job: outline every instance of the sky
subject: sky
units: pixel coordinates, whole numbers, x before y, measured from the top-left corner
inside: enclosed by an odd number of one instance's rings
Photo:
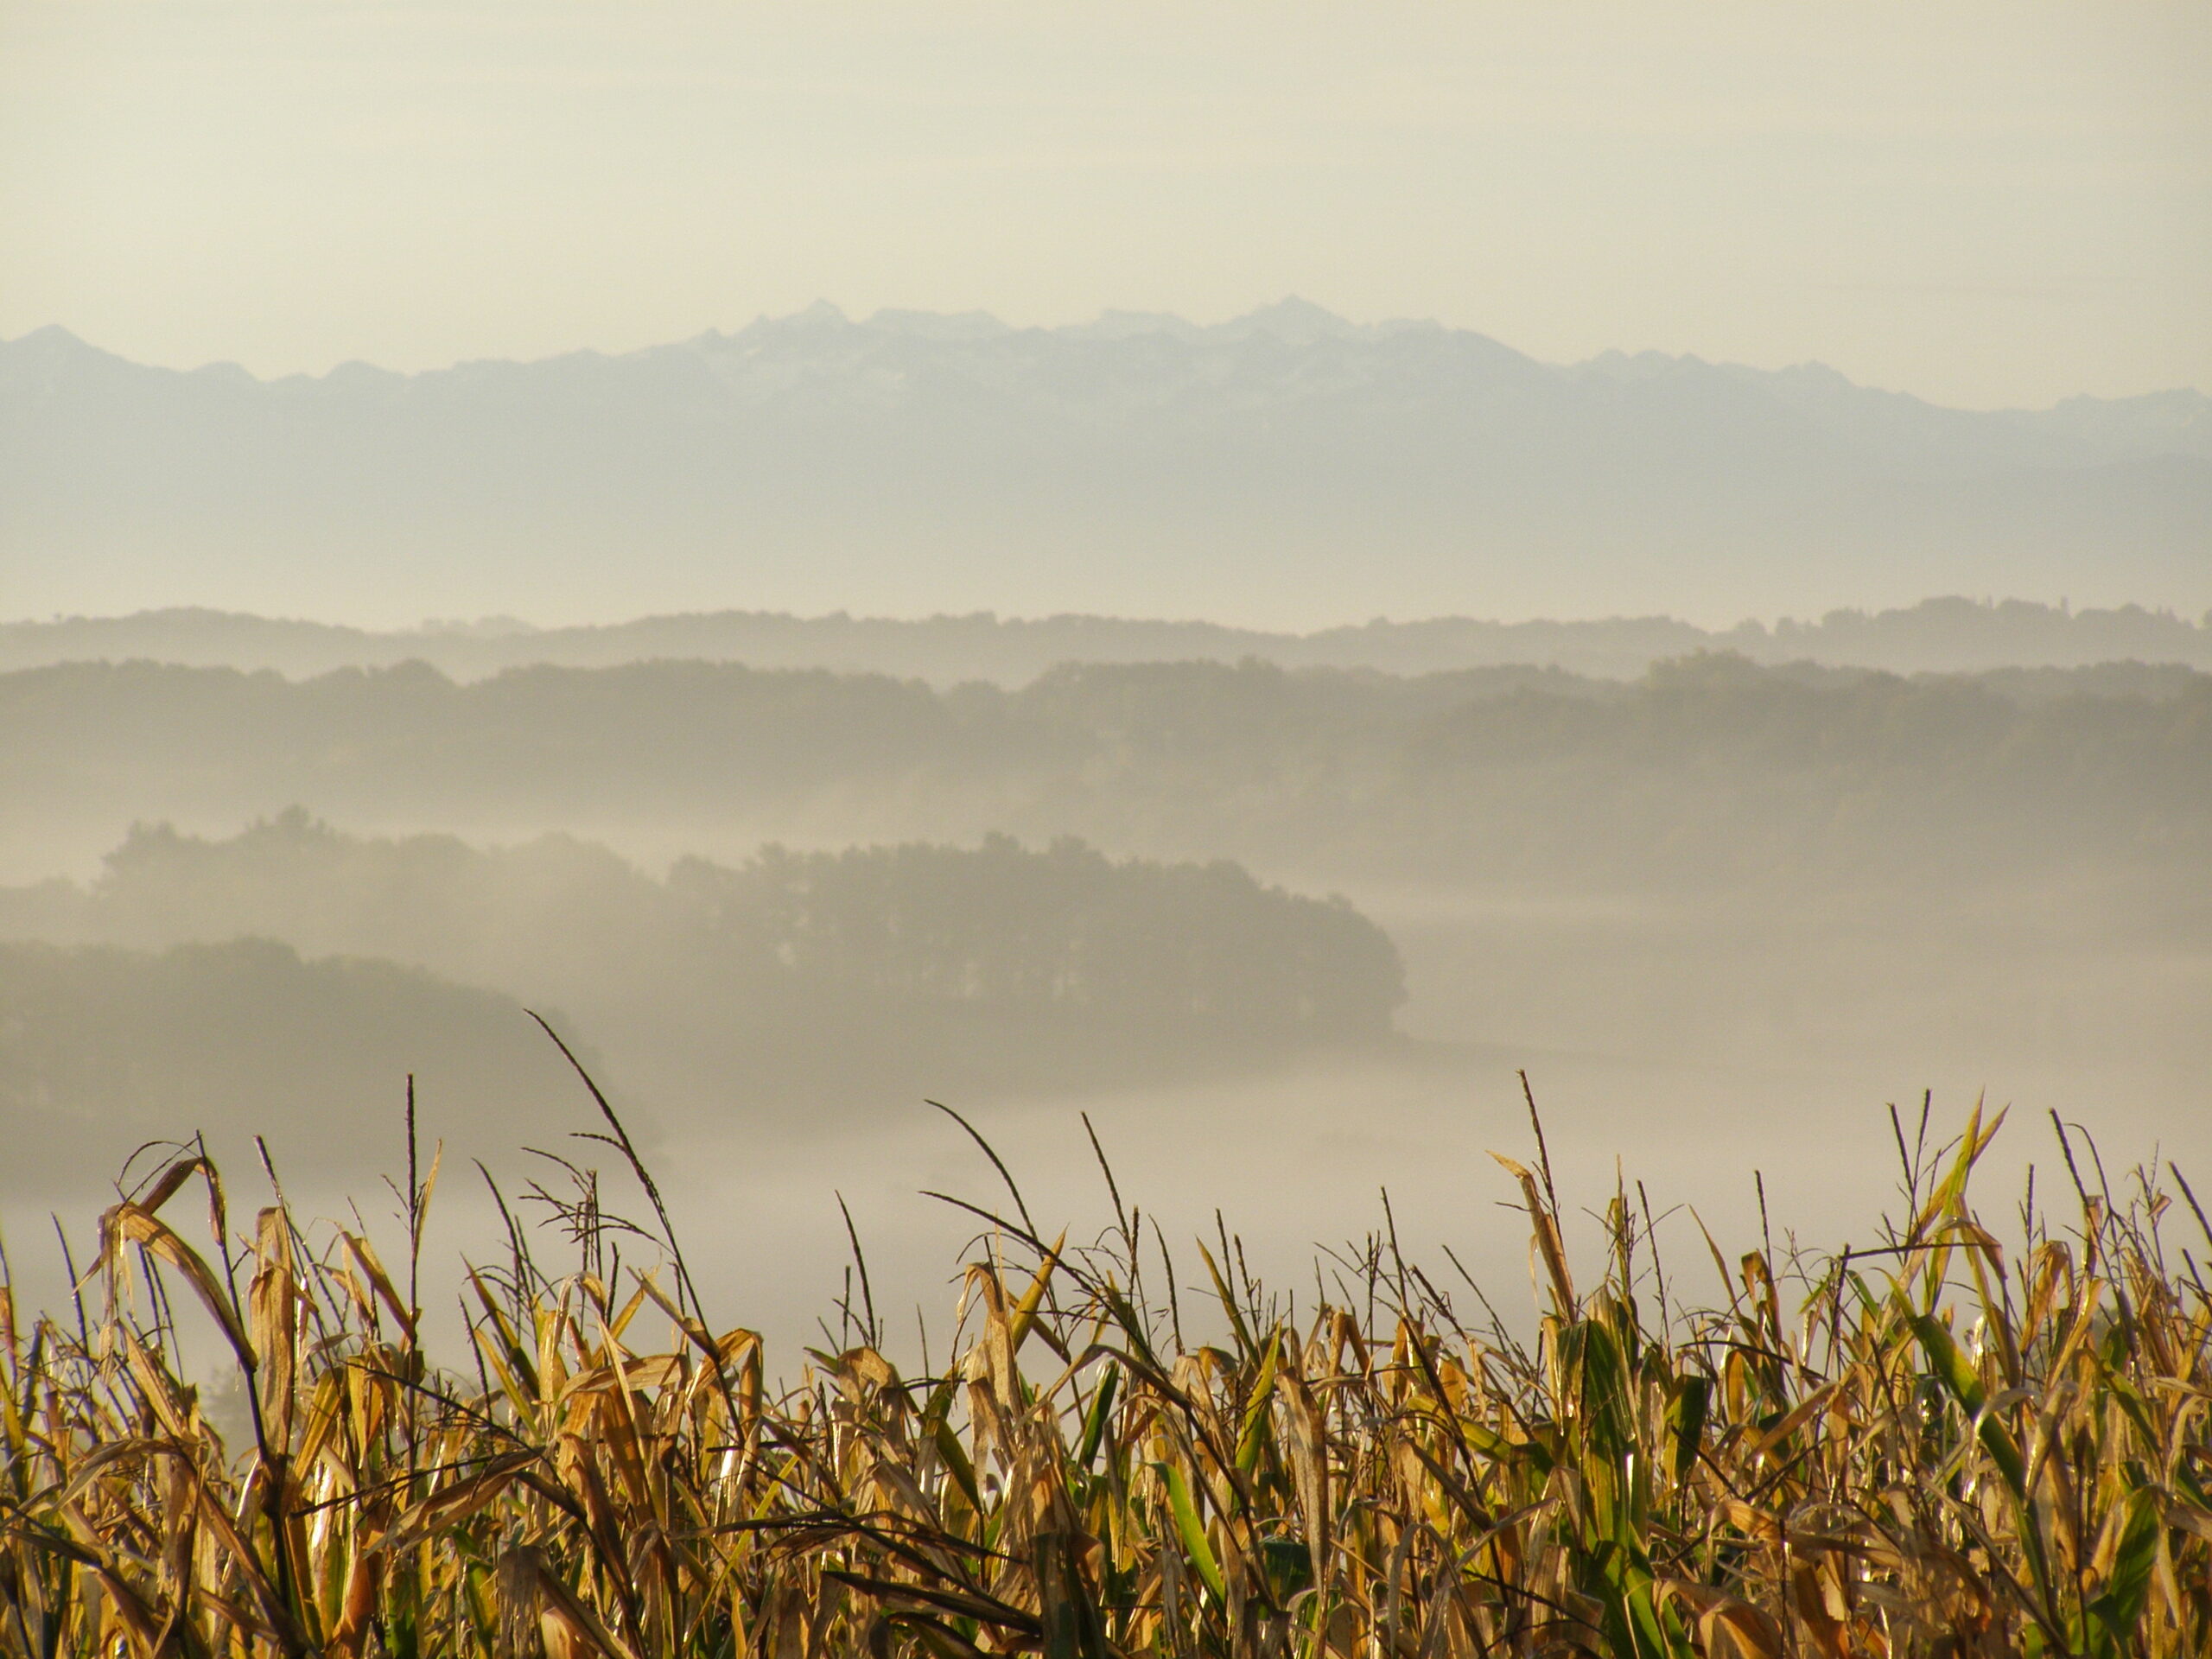
[[[397,368],[654,344],[829,299],[861,315],[879,307],[989,310],[1019,324],[1073,321],[1118,307],[1220,320],[1294,292],[1359,320],[1433,316],[1554,361],[1645,348],[1775,366],[1818,359],[1861,381],[1981,408],[2212,382],[2212,8],[2193,5],[1297,4],[901,3],[714,4],[0,0],[0,338],[55,322],[127,357],[178,366],[232,359],[266,375],[365,359]]]

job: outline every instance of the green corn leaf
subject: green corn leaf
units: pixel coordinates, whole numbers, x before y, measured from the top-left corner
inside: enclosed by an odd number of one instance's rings
[[[2022,1453],[2004,1425],[1986,1412],[1986,1395],[1972,1367],[1959,1351],[1948,1330],[1930,1314],[1911,1314],[1911,1325],[1933,1370],[1970,1417],[1979,1423],[1979,1436],[2017,1497],[2025,1496],[2025,1469]]]
[[[1089,1410],[1075,1460],[1078,1468],[1088,1469],[1095,1459],[1107,1425],[1121,1376],[1120,1366],[1109,1364]]]
[[[1185,1552],[1198,1575],[1217,1599],[1225,1599],[1224,1581],[1189,1489],[1179,1468],[1164,1462],[1154,1465],[1160,1471],[1167,1485],[1173,1517]]]
[[[972,1508],[981,1516],[984,1507],[974,1470],[957,1435],[947,1423],[940,1422],[936,1427],[934,1440],[938,1449],[956,1483]]]
[[[1698,1376],[1682,1378],[1670,1415],[1675,1438],[1673,1462],[1674,1478],[1678,1484],[1687,1481],[1697,1460],[1710,1405],[1711,1386],[1708,1379]]]
[[[2139,1651],[2138,1637],[2158,1558],[2161,1526],[2154,1493],[2139,1488],[2128,1497],[2130,1510],[2105,1591],[2090,1602],[2088,1611],[2103,1627],[2109,1643],[2106,1650],[2119,1655]]]
[[[1269,1334],[1263,1353],[1262,1363],[1241,1425],[1236,1462],[1240,1471],[1249,1476],[1257,1465],[1268,1424],[1268,1412],[1276,1372],[1281,1337],[1279,1331]]]

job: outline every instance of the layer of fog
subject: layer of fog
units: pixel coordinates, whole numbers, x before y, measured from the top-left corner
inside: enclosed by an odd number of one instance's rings
[[[1132,1084],[1073,1070],[952,1090],[924,1044],[879,1054],[828,1098],[705,1046],[681,1052],[594,1010],[558,1022],[642,1138],[716,1319],[766,1329],[788,1360],[846,1286],[842,1193],[861,1234],[877,1304],[903,1338],[918,1301],[940,1342],[970,1217],[921,1195],[931,1187],[994,1206],[1004,1201],[989,1166],[925,1096],[967,1110],[1009,1161],[1040,1224],[1089,1237],[1109,1215],[1080,1115],[1096,1125],[1128,1196],[1158,1217],[1185,1287],[1203,1279],[1191,1241],[1221,1211],[1266,1278],[1306,1296],[1318,1246],[1394,1221],[1408,1252],[1435,1265],[1446,1242],[1504,1310],[1527,1306],[1525,1234],[1487,1148],[1527,1156],[1532,1142],[1516,1071],[1534,1080],[1565,1198],[1578,1211],[1641,1179],[1656,1213],[1691,1204],[1731,1255],[1767,1227],[1821,1248],[1868,1242],[1896,1172],[1886,1103],[1933,1095],[1936,1134],[1953,1132],[1978,1097],[2014,1116],[1981,1191],[2002,1217],[2031,1158],[2045,1199],[2062,1189],[2047,1116],[2089,1127],[2114,1180],[2136,1159],[2170,1156],[2203,1192],[2212,1159],[2212,905],[2206,884],[2202,685],[2156,698],[2094,691],[2094,676],[2027,706],[1973,686],[1829,688],[1710,663],[1638,688],[1548,703],[1513,688],[1440,709],[1485,741],[1581,728],[1586,711],[1647,709],[1633,744],[1559,748],[1551,771],[1465,772],[1463,794],[1408,794],[1491,753],[1439,751],[1428,773],[1351,766],[1390,750],[1388,724],[1345,728],[1331,709],[1414,706],[1468,688],[1162,670],[1063,680],[1054,694],[1088,709],[1151,710],[1004,788],[958,758],[845,777],[804,798],[681,796],[694,766],[651,697],[632,705],[571,792],[486,796],[497,779],[460,764],[432,779],[414,748],[365,770],[358,733],[287,751],[230,731],[181,748],[162,735],[169,682],[120,676],[141,701],[99,701],[6,828],[22,845],[73,843],[81,861],[22,872],[94,878],[136,814],[226,842],[259,813],[306,797],[346,836],[435,830],[521,843],[555,828],[597,836],[652,883],[682,854],[741,862],[767,835],[833,848],[913,834],[969,845],[982,829],[1085,830],[1108,851],[1230,857],[1298,893],[1338,891],[1395,942],[1409,991],[1391,1041],[1362,1047],[1255,1046]],[[148,1135],[207,1128],[240,1194],[256,1192],[258,1128],[302,1211],[332,1213],[348,1191],[372,1218],[390,1207],[373,1175],[397,1170],[404,1073],[419,1072],[423,1134],[448,1146],[430,1282],[503,1248],[472,1159],[483,1158],[511,1198],[552,1169],[518,1144],[611,1157],[569,1134],[602,1128],[582,1085],[521,1012],[522,976],[493,959],[434,962],[497,1063],[498,1111],[482,1073],[379,1051],[343,1101],[344,1178],[311,1065],[289,1086],[299,1109],[147,1124]],[[75,1165],[6,1201],[6,1231],[34,1302],[60,1283],[38,1217],[56,1206],[79,1241],[124,1147],[92,1132],[15,1162]],[[610,950],[608,926],[565,921],[528,946],[565,970],[600,956],[648,1002],[678,983]],[[647,676],[536,683],[559,695],[501,742],[573,727],[602,684],[651,685]],[[254,911],[255,928],[321,955],[399,949],[281,912]],[[1700,1295],[1718,1294],[1694,1221],[1683,1211],[1662,1232],[1670,1266]],[[130,938],[138,950],[224,933],[223,910]],[[254,718],[296,736],[306,689],[277,686]],[[243,1018],[230,1036],[242,1056],[280,1052],[273,1033]],[[594,770],[628,753],[645,770],[609,791]],[[458,709],[481,707],[416,678],[390,683]],[[1760,743],[1665,748],[1740,726]],[[1314,775],[1360,784],[1341,799],[1303,788]],[[1844,769],[1806,794],[1814,753]],[[617,1170],[609,1202],[642,1208]],[[442,718],[408,742],[452,739]]]
[[[1535,1306],[1526,1219],[1492,1149],[1534,1162],[1536,1148],[1515,1062],[1529,1065],[1579,1275],[1595,1275],[1604,1250],[1598,1216],[1618,1189],[1658,1222],[1659,1261],[1678,1303],[1725,1299],[1705,1235],[1729,1262],[1767,1239],[1811,1256],[1878,1243],[1879,1217],[1899,1211],[1897,1149],[1884,1101],[1898,1100],[1906,1138],[1916,1139],[1923,1069],[1904,1063],[1841,1071],[1674,1065],[1489,1050],[1424,1068],[1329,1069],[1248,1082],[1009,1105],[969,1114],[1009,1168],[1041,1232],[1090,1243],[1111,1229],[1116,1215],[1083,1118],[1104,1147],[1123,1198],[1144,1217],[1147,1273],[1160,1288],[1163,1237],[1191,1338],[1218,1335],[1198,1248],[1225,1225],[1252,1272],[1303,1306],[1359,1282],[1344,1264],[1391,1232],[1473,1322],[1496,1311],[1524,1332]],[[1014,1217],[1014,1200],[981,1152],[947,1119],[913,1100],[891,1104],[866,1127],[774,1141],[725,1135],[662,1146],[651,1166],[712,1319],[766,1336],[777,1374],[795,1376],[808,1348],[849,1341],[836,1303],[862,1299],[839,1200],[851,1211],[875,1308],[901,1361],[944,1353],[965,1262],[986,1225],[938,1192]],[[2013,1099],[2011,1116],[1973,1191],[1993,1230],[2011,1240],[2031,1164],[2038,1202],[2063,1218],[2073,1192],[2045,1108],[2063,1112],[2088,1179],[2125,1185],[2132,1165],[2164,1155],[2200,1175],[2212,1150],[2197,1106],[2180,1100],[2148,1111],[2123,1067],[2089,1080],[2013,1075],[1988,1100]],[[458,1363],[462,1264],[504,1262],[508,1241],[481,1175],[448,1147],[422,1276],[441,1347]],[[392,1195],[365,1177],[346,1188],[291,1178],[284,1185],[298,1212],[366,1226],[388,1262],[405,1258]],[[66,1307],[58,1248],[35,1211],[13,1205],[8,1232],[23,1305]],[[608,1149],[558,1136],[604,1128],[580,1090],[543,1138],[549,1149],[596,1157],[608,1208],[652,1223],[647,1200]],[[520,1196],[532,1179],[566,1188],[551,1165],[518,1152],[486,1161],[524,1224],[547,1213]],[[1955,1076],[1933,1093],[1930,1147],[1960,1129],[1977,1094]],[[60,1206],[80,1272],[90,1259],[96,1195],[83,1192]],[[232,1144],[230,1181],[238,1212],[269,1199],[251,1151]],[[574,1267],[574,1251],[550,1225],[534,1243],[542,1266],[556,1275]],[[466,1107],[423,1100],[424,1157]],[[196,1194],[186,1192],[175,1218],[189,1238],[205,1232]],[[397,1105],[389,1116],[390,1173],[404,1171]],[[625,1259],[649,1262],[652,1251],[632,1243]]]
[[[1399,1022],[1418,1047],[1118,1090],[1079,1087],[982,1099],[951,1095],[1007,1160],[1039,1225],[1087,1239],[1111,1218],[1082,1118],[1095,1125],[1123,1189],[1166,1232],[1195,1330],[1204,1274],[1192,1244],[1223,1215],[1266,1279],[1306,1297],[1319,1251],[1395,1224],[1408,1253],[1446,1273],[1446,1244],[1510,1318],[1529,1307],[1527,1234],[1489,1149],[1527,1158],[1534,1144],[1516,1071],[1529,1071],[1565,1196],[1576,1213],[1601,1209],[1620,1175],[1659,1212],[1689,1205],[1731,1258],[1758,1238],[1760,1174],[1769,1227],[1817,1249],[1870,1242],[1897,1173],[1885,1103],[1900,1104],[1910,1132],[1923,1089],[1933,1092],[1935,1134],[1953,1133],[1978,1099],[2013,1116],[1980,1192],[1997,1218],[2012,1217],[2024,1163],[2037,1164],[2045,1202],[2064,1191],[2049,1115],[2090,1130],[2115,1181],[2134,1160],[2170,1158],[2202,1189],[2212,1160],[2212,1115],[2204,1110],[2212,961],[2200,942],[2118,937],[2093,903],[1932,917],[1703,913],[1676,904],[1379,890],[1354,896],[1400,943],[1414,994]],[[841,1195],[858,1226],[878,1305],[908,1353],[918,1306],[940,1353],[972,1217],[923,1195],[932,1189],[1004,1211],[998,1179],[956,1127],[922,1103],[943,1091],[918,1068],[800,1120],[732,1077],[721,1096],[655,1056],[607,1045],[587,1052],[595,1077],[636,1124],[716,1319],[764,1330],[790,1366],[849,1285]],[[448,1144],[429,1279],[450,1290],[460,1258],[495,1259],[505,1248],[472,1159],[481,1156],[510,1196],[559,1172],[518,1149],[518,1140],[602,1167],[610,1205],[644,1217],[644,1201],[608,1148],[569,1137],[603,1128],[584,1089],[549,1047],[515,1042],[534,1121],[488,1133],[480,1100],[445,1077],[423,1080],[423,1136]],[[348,1196],[373,1218],[391,1207],[371,1173],[402,1166],[398,1057],[385,1098],[357,1104],[348,1136],[381,1150],[342,1183],[315,1164],[305,1122],[263,1125],[300,1209],[332,1216]],[[111,1157],[47,1194],[11,1199],[7,1230],[34,1287],[58,1287],[35,1217],[51,1204],[69,1212],[79,1246]],[[1670,1267],[1695,1295],[1719,1294],[1696,1220],[1683,1210],[1662,1229]],[[242,1193],[262,1186],[247,1124],[226,1123],[212,1137]],[[1581,1220],[1583,1260],[1595,1262],[1596,1226]]]

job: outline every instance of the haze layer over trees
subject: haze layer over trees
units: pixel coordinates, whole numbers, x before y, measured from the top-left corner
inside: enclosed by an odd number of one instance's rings
[[[2212,676],[2116,671],[1929,677],[1759,667],[1724,654],[1669,662],[1630,684],[1508,668],[1405,677],[1242,663],[1066,666],[1014,691],[975,683],[944,690],[880,676],[668,662],[597,671],[531,667],[462,685],[418,664],[308,679],[143,664],[67,665],[0,676],[1,784],[58,825],[166,817],[202,827],[302,805],[341,824],[465,826],[505,833],[560,823],[617,836],[650,827],[709,849],[746,836],[813,844],[864,839],[1084,836],[1103,846],[1181,858],[1229,854],[1319,879],[1734,884],[1758,875],[1937,883],[2092,862],[2109,869],[2201,860],[2212,814]]]
[[[526,1132],[544,1065],[512,1066],[528,1032],[512,1000],[454,983],[495,985],[607,1037],[685,1103],[718,1100],[723,1133],[791,1134],[796,1111],[897,1084],[965,1092],[1117,1084],[1280,1059],[1307,1047],[1384,1043],[1403,992],[1402,965],[1388,938],[1340,900],[1324,903],[1262,887],[1237,866],[1114,861],[1072,840],[1032,853],[998,836],[971,849],[910,845],[807,854],[771,846],[735,868],[689,857],[657,881],[603,849],[556,836],[488,853],[442,836],[369,841],[340,835],[294,810],[222,842],[142,828],[109,855],[98,881],[0,891],[0,937],[33,935],[75,945],[13,944],[0,959],[0,1109],[41,1146],[73,1120],[69,1158],[156,1119],[162,1103],[235,1122],[257,1107],[297,1163],[334,1168],[361,1150],[359,1135],[287,1135],[303,1108],[345,1129],[358,1125],[365,1084],[420,1070],[467,1099],[473,1135]],[[52,1160],[30,1160],[10,1172],[16,1181],[53,1174]]]
[[[12,803],[0,935],[92,954],[17,957],[1,1048],[20,1109],[130,1120],[157,1096],[293,1108],[260,1072],[225,1073],[211,1057],[288,1021],[289,1053],[329,1053],[330,1085],[294,1090],[305,1122],[364,1094],[369,1063],[313,1037],[349,1010],[425,1073],[480,1086],[461,1033],[503,1025],[484,1055],[534,1039],[524,1004],[555,1015],[653,1134],[806,1133],[871,1123],[929,1094],[1012,1103],[1311,1067],[1319,1053],[1432,1069],[1477,1053],[1575,1067],[1849,1068],[1874,1039],[1937,1081],[2069,1091],[2107,1067],[2151,1110],[2177,1109],[2205,1050],[2201,1009],[2212,993],[2212,676],[2139,664],[1908,677],[1707,653],[1664,662],[1631,682],[1510,666],[1407,676],[1249,661],[1065,664],[1016,687],[691,661],[515,669],[461,683],[419,663],[310,677],[139,662],[66,664],[0,675],[0,790]],[[166,1026],[119,1012],[173,1007],[189,982],[206,1039],[154,1069]],[[481,1089],[486,1135],[562,1098],[556,1086]]]

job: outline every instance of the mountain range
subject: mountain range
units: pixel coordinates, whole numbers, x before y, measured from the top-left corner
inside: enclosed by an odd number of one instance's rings
[[[545,621],[724,607],[919,615],[958,609],[1188,615],[1266,627],[1313,628],[1382,613],[1522,615],[1662,612],[1713,620],[1910,601],[1942,591],[2176,606],[2192,613],[2212,603],[2212,399],[2190,390],[2023,410],[1964,411],[1859,385],[1818,365],[1770,372],[1649,353],[1549,365],[1479,334],[1421,321],[1357,325],[1294,299],[1217,326],[1127,312],[1062,328],[1014,328],[988,315],[885,312],[855,321],[828,305],[664,346],[401,374],[351,363],[321,375],[261,379],[231,364],[183,372],[132,364],[52,327],[0,345],[0,616],[193,604],[392,624],[430,613],[517,613]]]

